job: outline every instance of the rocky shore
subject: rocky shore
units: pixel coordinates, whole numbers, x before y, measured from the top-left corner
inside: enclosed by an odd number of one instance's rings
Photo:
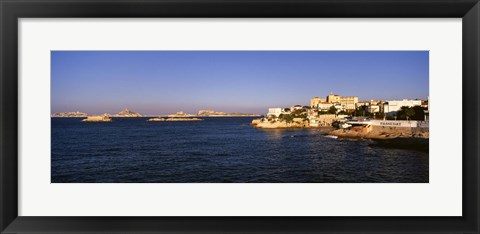
[[[348,129],[338,129],[331,127],[325,128],[324,135],[340,138],[367,139],[373,140],[371,146],[378,147],[405,149],[410,149],[428,152],[429,146],[429,127],[401,127],[379,126],[370,126],[366,127],[362,126],[357,127],[352,127]],[[252,121],[251,125],[256,128],[263,129],[277,129],[300,128],[319,128],[322,126],[311,126],[307,120],[300,118],[296,118],[288,123],[285,121],[269,121],[265,119],[256,119]]]
[[[327,135],[336,136],[340,138],[372,139],[373,143],[369,146],[388,148],[405,149],[417,150],[425,152],[428,152],[429,148],[429,128],[415,128],[393,127],[385,127],[371,126],[369,130],[359,127],[360,128],[342,129],[337,129],[327,133]]]
[[[400,138],[416,138],[429,139],[429,128],[418,128],[396,127],[387,127],[371,126],[367,128],[365,127],[356,127],[349,129],[337,129],[330,132],[329,135],[333,135],[338,137],[353,138],[358,138],[375,139],[382,140]]]

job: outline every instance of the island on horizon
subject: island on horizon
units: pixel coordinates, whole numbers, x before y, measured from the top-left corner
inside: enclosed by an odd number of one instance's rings
[[[51,114],[52,119],[53,118],[80,117],[98,116],[119,117],[157,117],[155,116],[162,117],[179,118],[192,117],[259,117],[263,115],[257,114],[248,114],[237,112],[228,113],[224,112],[220,112],[212,110],[200,110],[195,114],[189,114],[182,111],[179,111],[173,114],[163,115],[146,115],[142,114],[132,111],[126,108],[116,114],[111,114],[105,113],[100,115],[96,114],[91,115],[84,112],[77,111],[75,112],[60,112]]]

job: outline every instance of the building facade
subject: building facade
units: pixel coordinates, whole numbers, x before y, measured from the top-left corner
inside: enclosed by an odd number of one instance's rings
[[[320,111],[327,111],[335,104],[331,103],[326,103],[325,102],[317,104],[317,109]]]
[[[326,102],[326,99],[321,98],[317,97],[315,97],[311,99],[310,102],[310,107],[313,108],[317,108],[317,106],[319,103],[323,103]]]
[[[342,96],[334,94],[331,94],[327,96],[326,101],[328,103],[337,103],[341,104],[344,108],[344,109],[348,111],[352,111],[355,110],[356,106],[356,105],[358,102],[358,96]]]
[[[390,114],[390,115],[394,114],[401,109],[402,106],[412,107],[415,106],[421,106],[422,104],[422,100],[412,100],[404,99],[402,100],[392,100],[386,101],[383,105],[383,110],[385,114]]]
[[[281,108],[269,108],[268,110],[267,117],[273,116],[277,117],[281,116],[279,115],[283,113],[282,112],[283,109]]]
[[[290,109],[292,111],[303,109],[303,106],[301,105],[293,105],[295,106],[291,106]]]

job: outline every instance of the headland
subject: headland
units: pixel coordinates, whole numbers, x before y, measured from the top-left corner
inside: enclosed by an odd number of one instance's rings
[[[418,149],[424,151],[428,151],[429,138],[428,101],[417,100],[387,101],[372,101],[358,102],[358,97],[354,96],[340,96],[331,94],[325,99],[315,97],[311,99],[310,106],[295,105],[288,108],[269,108],[267,115],[252,121],[251,125],[258,129],[324,128],[320,134],[337,138],[369,139],[373,141],[376,146],[397,148]]]

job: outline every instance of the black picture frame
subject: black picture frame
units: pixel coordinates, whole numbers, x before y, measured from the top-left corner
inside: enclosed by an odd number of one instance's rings
[[[480,7],[478,0],[284,0],[224,0],[145,0],[141,1],[129,0],[110,1],[76,0],[0,0],[1,23],[0,94],[0,168],[0,233],[7,233],[322,233],[345,232],[423,233],[428,232],[479,233],[479,162],[478,157],[479,105]],[[318,17],[427,18],[462,18],[463,56],[462,101],[463,113],[462,126],[463,146],[463,216],[459,217],[30,217],[18,216],[18,158],[18,18],[40,18],[77,17],[99,18],[112,17],[258,17],[262,18],[271,17]]]

